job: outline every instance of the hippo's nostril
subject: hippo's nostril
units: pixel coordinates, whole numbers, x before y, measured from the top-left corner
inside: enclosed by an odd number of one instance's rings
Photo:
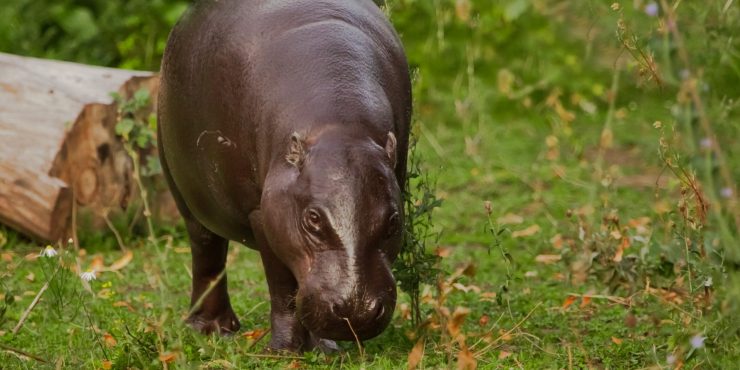
[[[372,317],[376,320],[381,318],[385,312],[385,308],[380,299],[376,299],[378,300],[373,301],[370,306],[368,311],[372,313],[373,315]]]

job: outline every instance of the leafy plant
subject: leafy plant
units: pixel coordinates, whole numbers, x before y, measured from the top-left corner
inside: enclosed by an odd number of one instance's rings
[[[393,266],[394,274],[401,289],[409,295],[411,302],[413,322],[418,325],[421,321],[420,296],[420,288],[422,284],[433,284],[440,271],[437,267],[438,257],[428,251],[428,243],[432,240],[437,241],[439,234],[433,229],[433,210],[442,205],[442,200],[436,198],[433,185],[427,172],[423,171],[420,164],[421,158],[416,148],[416,139],[412,138],[409,150],[406,187],[404,191],[404,221],[403,244],[399,255]]]

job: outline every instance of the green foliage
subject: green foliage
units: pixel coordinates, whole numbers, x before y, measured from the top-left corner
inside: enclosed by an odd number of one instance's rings
[[[407,182],[404,191],[404,223],[403,244],[398,257],[393,266],[393,273],[401,289],[409,295],[411,300],[412,318],[416,325],[422,321],[420,303],[420,291],[422,284],[433,284],[440,273],[437,267],[438,257],[430,253],[428,244],[432,239],[435,243],[440,235],[433,230],[433,210],[442,205],[442,200],[436,198],[433,185],[430,179],[429,174],[422,170],[420,164],[421,158],[416,148],[416,141],[412,140],[409,151]]]
[[[114,66],[122,68],[154,70],[158,68],[169,30],[188,6],[188,1],[178,0],[138,0],[118,1],[96,0],[75,0],[62,2],[50,0],[8,0],[0,3],[0,51],[25,55],[75,61],[91,64]]]

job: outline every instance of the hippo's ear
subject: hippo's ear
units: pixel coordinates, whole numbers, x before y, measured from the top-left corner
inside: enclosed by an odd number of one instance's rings
[[[396,165],[397,158],[396,149],[397,141],[395,135],[389,131],[387,136],[387,140],[385,146],[385,151],[389,158],[392,168],[395,169]]]
[[[304,145],[303,141],[298,133],[295,132],[291,135],[288,153],[286,156],[286,159],[288,163],[299,168],[302,166],[305,156]]]

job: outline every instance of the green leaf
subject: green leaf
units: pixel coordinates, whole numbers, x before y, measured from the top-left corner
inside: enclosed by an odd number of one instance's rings
[[[116,124],[115,129],[116,134],[122,137],[126,140],[129,140],[130,133],[131,133],[135,126],[135,121],[129,118],[125,118]]]
[[[527,9],[529,6],[529,1],[525,0],[514,0],[507,5],[504,10],[504,19],[509,22],[513,21],[520,17]]]

